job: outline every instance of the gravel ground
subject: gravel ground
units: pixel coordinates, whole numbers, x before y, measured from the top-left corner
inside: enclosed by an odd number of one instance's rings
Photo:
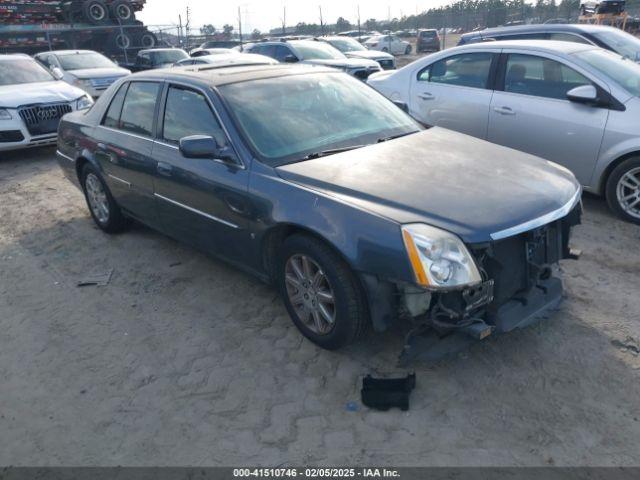
[[[359,379],[366,374],[407,374],[394,366],[402,341],[402,331],[369,335],[362,343],[337,353],[323,352],[298,335],[273,289],[225,265],[139,225],[119,236],[106,236],[93,225],[81,195],[59,172],[51,149],[0,156],[0,374],[0,465],[272,465],[339,464],[436,465],[640,465],[640,382],[640,359],[635,348],[625,348],[640,339],[640,228],[613,218],[599,198],[586,197],[584,225],[576,229],[574,246],[584,251],[581,261],[563,263],[567,298],[558,311],[542,324],[480,343],[454,358],[431,366],[415,364],[418,381],[409,412],[373,412],[359,404]],[[86,274],[110,270],[114,272],[109,286],[77,288],[75,283]],[[356,412],[345,407],[352,400],[360,406]]]

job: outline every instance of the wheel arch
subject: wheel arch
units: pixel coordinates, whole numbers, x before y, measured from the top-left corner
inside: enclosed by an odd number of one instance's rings
[[[630,158],[636,157],[640,157],[640,150],[635,150],[626,153],[620,156],[608,164],[605,168],[600,176],[597,188],[597,193],[604,196],[606,193],[606,186],[609,178],[611,174],[619,165],[625,161]]]

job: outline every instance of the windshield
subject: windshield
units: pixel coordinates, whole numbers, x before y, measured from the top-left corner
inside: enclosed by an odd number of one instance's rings
[[[220,90],[239,126],[260,159],[274,166],[299,161],[310,155],[329,150],[375,143],[382,139],[417,132],[420,128],[417,123],[394,104],[361,82],[345,74],[339,73],[313,73],[252,81],[250,87],[244,82],[222,86]]]
[[[152,64],[156,65],[165,64],[172,64],[189,57],[187,53],[182,50],[175,49],[177,50],[172,50],[152,52],[151,56]]]
[[[612,49],[624,57],[629,58],[635,61],[640,61],[640,40],[632,35],[617,29],[594,32],[593,35]]]
[[[0,86],[30,83],[46,82],[55,81],[55,78],[45,69],[35,61],[29,58],[6,60],[0,60]]]
[[[100,54],[91,52],[93,53],[82,53],[66,55],[58,55],[59,62],[63,70],[69,71],[85,69],[110,68],[117,67],[112,61]]]
[[[634,96],[640,96],[640,65],[628,59],[625,59],[613,52],[597,49],[575,53],[574,55],[605,75],[612,79]]]
[[[342,52],[347,52],[368,50],[364,46],[357,41],[347,37],[343,39],[332,39],[327,42],[331,45]]]
[[[303,42],[290,42],[302,60],[321,59],[342,59],[346,58],[342,53],[330,45],[322,42],[312,42],[307,41]]]

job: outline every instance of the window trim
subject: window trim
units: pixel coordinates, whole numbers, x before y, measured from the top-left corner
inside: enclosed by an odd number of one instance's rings
[[[511,55],[521,55],[535,57],[547,60],[554,61],[584,77],[595,87],[598,93],[599,100],[595,107],[598,108],[605,108],[610,109],[611,95],[595,81],[587,75],[579,71],[572,66],[568,65],[560,59],[547,56],[539,52],[508,51],[501,54],[501,60],[496,81],[495,90],[509,94],[541,99],[558,101],[572,103],[566,98],[559,98],[511,92],[505,90],[505,85],[508,60]]]
[[[156,138],[158,111],[159,106],[164,84],[163,81],[141,79],[141,80],[134,79],[124,82],[121,86],[111,98],[107,108],[104,113],[103,118],[99,126],[117,132],[130,135],[137,138],[152,140]],[[115,128],[104,125],[104,121],[115,98],[122,88],[126,85],[126,90],[125,95],[118,119],[118,125],[120,125],[122,114],[130,88],[132,83],[149,83],[157,85],[158,89],[153,115],[151,133],[148,135],[136,132],[132,132],[121,128]]]
[[[499,60],[501,56],[501,51],[482,50],[480,51],[473,51],[457,53],[437,59],[435,61],[419,70],[415,76],[416,82],[425,82],[430,84],[441,85],[459,88],[467,88],[475,90],[495,90],[496,79],[498,74]],[[476,55],[478,54],[487,54],[491,55],[490,68],[488,73],[486,82],[484,87],[471,87],[463,85],[459,85],[436,82],[431,82],[431,69],[436,63],[448,60],[452,58],[464,55]],[[420,79],[421,74],[428,69],[429,71],[429,79],[425,81]]]
[[[175,86],[201,94],[205,99],[221,128],[230,146],[235,154],[236,162],[223,161],[219,159],[210,159],[216,162],[229,166],[231,164],[243,170],[247,168],[231,138],[231,135],[206,91],[198,86],[173,80],[164,82],[164,87],[161,92],[162,97],[157,106],[156,121],[157,130],[153,139],[156,143],[178,150],[180,147],[163,139],[164,129],[164,120],[169,90],[172,86]]]

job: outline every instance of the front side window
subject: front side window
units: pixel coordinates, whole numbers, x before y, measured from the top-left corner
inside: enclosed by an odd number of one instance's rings
[[[271,56],[275,59],[280,62],[285,62],[286,58],[292,56],[293,56],[293,54],[291,50],[287,47],[282,45],[275,45]]]
[[[590,42],[584,38],[576,34],[568,33],[550,33],[549,40],[572,42],[584,44],[590,44]]]
[[[443,59],[433,64],[420,72],[417,80],[450,85],[478,88],[487,88],[490,70],[493,57],[492,53],[479,52],[457,55]]]
[[[280,165],[302,160],[311,154],[338,148],[346,148],[375,143],[382,139],[416,132],[421,129],[412,119],[394,104],[356,79],[339,73],[310,74],[242,82],[220,86],[220,91],[238,125],[256,154],[261,160],[271,165]]]
[[[164,118],[163,139],[177,145],[182,138],[194,135],[204,135],[214,137],[221,147],[227,144],[225,136],[219,123],[212,111],[205,97],[201,94],[188,89],[172,86],[169,90],[166,103]]]
[[[159,84],[150,82],[131,82],[125,98],[119,123],[119,129],[139,135],[151,136],[153,131],[153,123],[158,95],[160,87]]]
[[[507,61],[504,87],[504,91],[526,95],[566,100],[566,93],[575,87],[592,84],[588,79],[574,70],[557,61],[538,56],[518,54],[510,54]]]
[[[320,59],[342,59],[347,58],[341,52],[330,45],[322,42],[317,42],[306,41],[302,42],[292,42],[293,46],[299,55],[303,60]]]

